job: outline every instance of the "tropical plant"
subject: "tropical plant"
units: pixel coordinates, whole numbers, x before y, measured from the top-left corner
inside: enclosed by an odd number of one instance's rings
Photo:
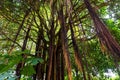
[[[17,80],[57,80],[103,80],[110,79],[103,74],[110,69],[114,72],[120,74],[119,66],[120,50],[119,42],[120,36],[117,34],[120,33],[119,28],[120,20],[118,20],[119,12],[116,13],[116,10],[118,10],[120,1],[116,0],[115,1],[109,0],[4,0],[0,2],[0,46],[1,44],[0,51],[0,73],[1,79],[10,80],[16,79]],[[115,9],[112,8],[114,4]],[[113,14],[115,16],[110,16]],[[110,13],[107,12],[110,11]],[[108,18],[105,17],[108,16]]]

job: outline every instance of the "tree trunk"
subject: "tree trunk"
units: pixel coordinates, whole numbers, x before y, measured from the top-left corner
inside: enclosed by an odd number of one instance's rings
[[[60,11],[59,12],[59,19],[61,27],[61,36],[62,46],[63,54],[65,61],[67,71],[68,75],[68,79],[71,80],[72,80],[72,74],[71,65],[69,52],[68,48],[67,35],[66,29],[64,16],[63,13],[63,6],[62,6]]]

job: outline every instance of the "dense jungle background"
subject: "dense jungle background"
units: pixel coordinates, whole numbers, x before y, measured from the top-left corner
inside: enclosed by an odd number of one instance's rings
[[[0,80],[120,80],[120,22],[120,0],[0,0]]]

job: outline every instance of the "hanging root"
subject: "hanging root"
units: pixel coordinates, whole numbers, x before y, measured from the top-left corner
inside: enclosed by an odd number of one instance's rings
[[[94,25],[96,29],[97,35],[101,43],[106,47],[109,52],[110,50],[111,55],[115,57],[120,57],[120,46],[119,45],[109,31],[106,26],[100,19],[90,4],[91,3],[87,0],[84,0],[84,2],[87,8],[92,19],[94,23]]]

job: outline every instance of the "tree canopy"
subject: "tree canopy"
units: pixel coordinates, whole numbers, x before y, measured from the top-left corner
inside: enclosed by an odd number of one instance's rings
[[[118,0],[61,0],[2,0],[0,3],[0,46],[1,44],[0,51],[0,80],[110,80],[110,76],[106,76],[105,73],[109,73],[110,69],[116,76],[115,80],[119,80],[120,72],[119,66],[120,50],[120,22],[119,18],[120,12],[119,10],[120,6],[120,1]]]

